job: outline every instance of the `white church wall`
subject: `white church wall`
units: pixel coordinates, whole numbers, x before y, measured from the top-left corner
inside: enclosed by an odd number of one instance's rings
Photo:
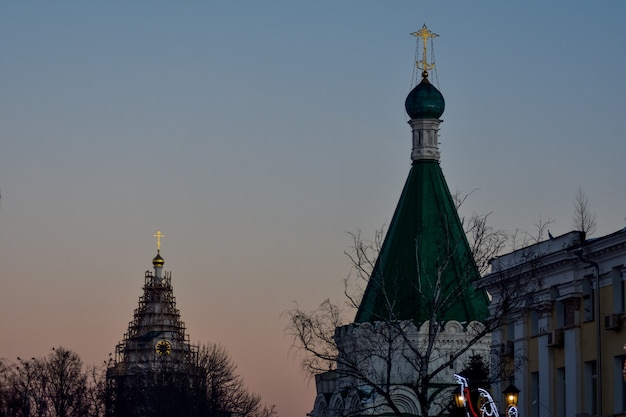
[[[336,329],[335,340],[339,349],[339,359],[337,363],[337,370],[321,374],[316,379],[318,394],[311,417],[333,417],[358,412],[362,415],[374,416],[392,412],[388,404],[376,391],[372,385],[383,386],[389,383],[392,402],[406,415],[419,415],[420,406],[412,386],[418,381],[420,372],[413,349],[424,353],[428,347],[429,333],[428,321],[418,328],[412,321],[393,322],[354,323]],[[437,334],[427,366],[429,374],[438,368],[443,367],[433,380],[433,384],[449,384],[451,389],[441,392],[441,404],[446,404],[455,385],[454,373],[460,372],[473,354],[478,354],[488,359],[491,349],[491,333],[483,335],[468,348],[468,344],[485,328],[480,322],[474,322],[464,325],[456,321],[448,321]],[[466,349],[454,362],[452,367],[445,365],[450,361],[450,357]],[[434,405],[433,414],[437,414],[440,405]]]

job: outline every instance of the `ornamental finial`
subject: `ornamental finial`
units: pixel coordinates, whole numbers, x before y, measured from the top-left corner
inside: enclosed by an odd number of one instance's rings
[[[416,61],[417,68],[423,70],[422,75],[423,79],[428,77],[428,71],[433,69],[435,65],[434,62],[428,64],[427,51],[427,41],[434,38],[440,36],[429,30],[425,24],[424,24],[422,28],[416,32],[410,33],[415,37],[422,40],[422,47],[423,53],[421,61]]]
[[[154,237],[156,237],[157,241],[157,251],[160,251],[161,243],[161,238],[164,237],[164,233],[163,235],[159,229],[153,236]]]

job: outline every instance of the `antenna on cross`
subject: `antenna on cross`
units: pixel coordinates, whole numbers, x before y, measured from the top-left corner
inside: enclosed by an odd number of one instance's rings
[[[153,236],[154,237],[156,237],[157,241],[157,251],[160,252],[161,242],[161,238],[164,237],[164,233],[163,235],[159,229]]]
[[[417,68],[422,70],[422,77],[428,77],[428,71],[432,70],[435,66],[434,61],[434,56],[431,63],[428,62],[427,47],[427,43],[430,38],[431,42],[431,50],[432,48],[432,39],[439,36],[427,28],[425,23],[422,28],[416,32],[410,33],[418,39],[418,43],[421,38],[422,48],[422,60],[417,60],[416,63]]]

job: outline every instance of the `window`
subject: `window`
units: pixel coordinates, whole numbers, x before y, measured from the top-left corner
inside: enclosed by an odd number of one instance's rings
[[[563,302],[559,301],[558,300],[555,304],[555,319],[554,328],[556,329],[560,329],[564,327],[565,327],[565,306]]]
[[[613,300],[613,313],[624,313],[624,282],[622,278],[621,267],[622,266],[612,269],[611,273]]]
[[[582,282],[583,300],[583,319],[585,322],[594,320],[594,292],[592,283],[590,277],[584,277]]]
[[[530,376],[531,376],[530,381],[530,392],[532,400],[531,403],[531,416],[539,416],[539,402],[540,398],[539,393],[540,393],[539,388],[539,372],[532,372]]]
[[[515,323],[512,321],[508,321],[506,327],[506,338],[509,340],[514,340],[515,338]]]
[[[585,376],[585,385],[586,389],[584,391],[585,398],[584,399],[585,404],[584,405],[585,412],[591,415],[595,415],[597,408],[597,369],[596,360],[585,362],[585,366],[584,370]]]
[[[614,400],[615,408],[614,413],[622,413],[626,412],[626,383],[624,380],[624,367],[626,359],[626,355],[622,355],[614,357],[614,381],[616,389],[615,390],[615,402]]]
[[[556,410],[555,415],[557,417],[565,417],[565,406],[567,402],[565,391],[566,382],[565,375],[565,368],[561,367],[556,369],[556,398],[557,400],[555,406]]]
[[[577,307],[575,301],[571,299],[564,303],[565,310],[564,313],[564,328],[570,328],[576,325],[576,315]]]
[[[529,315],[529,328],[530,336],[533,337],[538,335],[539,331],[539,315],[537,311],[535,310],[530,310]]]

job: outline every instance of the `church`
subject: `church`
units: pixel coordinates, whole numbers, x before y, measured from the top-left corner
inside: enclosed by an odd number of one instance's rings
[[[488,300],[485,291],[474,288],[479,274],[452,197],[441,169],[438,132],[445,106],[443,95],[429,80],[429,71],[435,66],[427,60],[427,41],[437,36],[425,27],[413,34],[423,43],[423,60],[416,62],[423,75],[421,81],[407,96],[405,106],[412,132],[411,168],[353,323],[336,328],[334,338],[337,351],[335,369],[316,375],[317,394],[311,417],[330,417],[348,415],[373,416],[390,415],[415,416],[451,414],[455,372],[459,372],[472,356],[479,356],[489,363],[491,334],[485,325],[488,315]]]
[[[159,230],[155,235],[157,239],[157,255],[152,259],[153,271],[146,271],[144,279],[143,293],[122,341],[116,346],[115,355],[108,367],[106,376],[107,386],[107,415],[111,417],[142,416],[184,416],[195,415],[202,408],[201,400],[205,391],[203,374],[198,362],[198,347],[191,344],[183,321],[177,308],[171,281],[171,273],[164,271],[164,260],[160,252],[162,234]]]

